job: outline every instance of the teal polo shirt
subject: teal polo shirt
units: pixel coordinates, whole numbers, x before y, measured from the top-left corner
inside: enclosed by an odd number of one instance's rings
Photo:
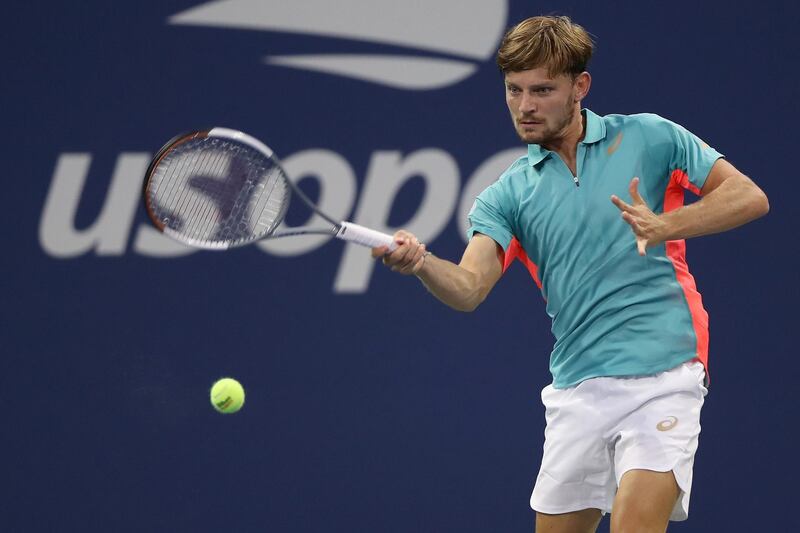
[[[610,199],[614,194],[631,204],[628,188],[633,177],[640,177],[639,192],[650,208],[658,214],[682,207],[686,189],[698,195],[715,161],[723,156],[685,128],[654,114],[599,116],[585,108],[585,134],[577,149],[577,179],[558,155],[538,145],[528,145],[528,154],[514,162],[500,177],[477,197],[469,215],[468,238],[479,232],[494,239],[506,252],[504,269],[516,258],[528,266],[544,297],[555,341],[549,362],[555,388],[567,388],[592,377],[648,375],[664,371],[692,358],[708,364],[708,317],[685,260],[685,241],[670,241],[648,249],[646,257],[638,256],[634,234]]]

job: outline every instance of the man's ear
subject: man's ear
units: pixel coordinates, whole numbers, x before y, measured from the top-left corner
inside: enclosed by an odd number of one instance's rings
[[[587,95],[591,86],[591,75],[585,71],[576,76],[574,83],[575,89],[575,102],[579,102],[583,100]]]

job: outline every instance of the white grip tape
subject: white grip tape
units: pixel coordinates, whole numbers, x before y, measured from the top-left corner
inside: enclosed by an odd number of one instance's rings
[[[369,247],[373,247],[388,246],[391,251],[396,248],[393,236],[349,222],[342,222],[339,230],[335,237]]]

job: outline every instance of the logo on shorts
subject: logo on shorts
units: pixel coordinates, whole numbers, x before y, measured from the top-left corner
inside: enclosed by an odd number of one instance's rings
[[[670,416],[660,422],[656,425],[656,429],[663,432],[668,431],[674,428],[678,423],[678,418],[674,416]]]

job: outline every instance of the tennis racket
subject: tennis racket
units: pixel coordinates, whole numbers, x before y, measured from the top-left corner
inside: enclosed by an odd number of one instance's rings
[[[147,169],[144,185],[144,200],[148,215],[156,228],[166,235],[189,246],[212,250],[221,250],[245,245],[261,239],[311,234],[324,234],[369,247],[389,246],[390,251],[396,247],[392,236],[349,222],[335,220],[320,211],[313,203],[287,176],[274,152],[259,140],[240,131],[220,127],[195,131],[173,138],[157,153]],[[303,227],[276,231],[285,217],[292,194],[298,198],[330,225],[323,227]]]

